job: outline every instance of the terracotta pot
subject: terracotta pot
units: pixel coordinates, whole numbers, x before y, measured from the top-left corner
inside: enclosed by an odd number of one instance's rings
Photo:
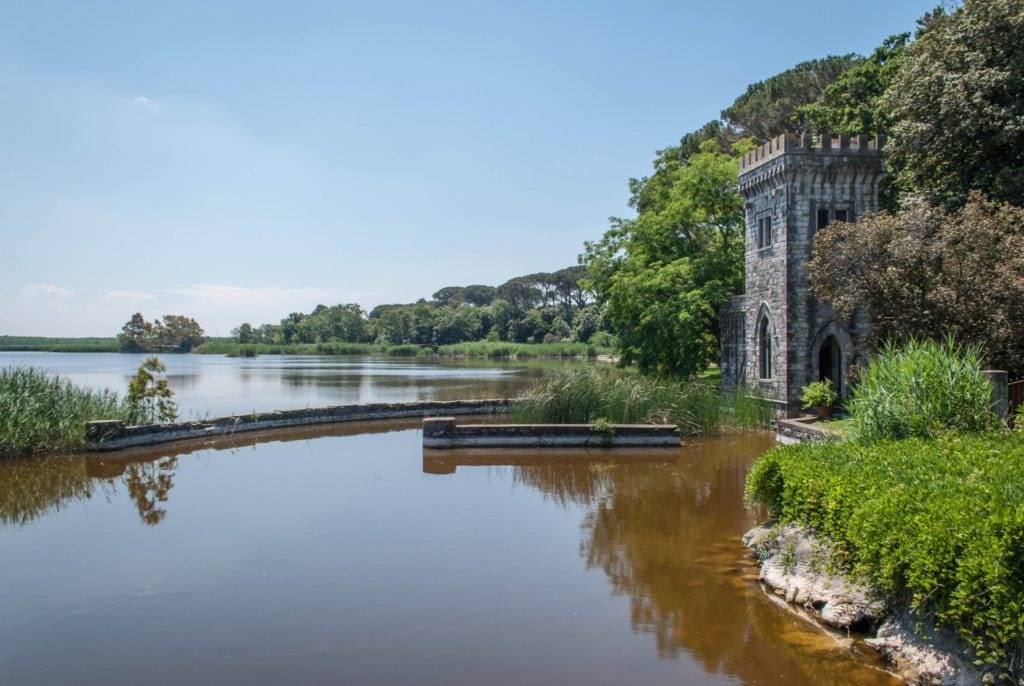
[[[819,419],[827,420],[832,418],[833,410],[833,406],[818,406],[817,411]]]

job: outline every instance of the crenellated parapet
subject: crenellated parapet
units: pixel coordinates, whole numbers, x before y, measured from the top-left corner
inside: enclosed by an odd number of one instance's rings
[[[777,136],[743,156],[740,161],[740,175],[745,174],[770,161],[785,154],[826,155],[841,155],[858,154],[874,156],[881,155],[885,140],[882,135],[834,136],[826,133],[818,135],[806,134],[799,136],[787,133]]]
[[[811,187],[842,184],[856,186],[866,184],[875,185],[883,172],[882,155],[885,137],[861,135],[856,136],[804,135],[784,134],[774,138],[742,157],[740,161],[739,188],[741,194],[748,199],[785,187],[797,192],[804,192]]]

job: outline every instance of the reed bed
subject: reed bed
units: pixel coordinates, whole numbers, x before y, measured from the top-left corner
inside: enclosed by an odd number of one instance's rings
[[[79,449],[85,444],[85,425],[87,421],[103,419],[119,419],[131,423],[136,414],[125,400],[113,392],[84,389],[59,376],[52,376],[31,367],[13,367],[0,370],[0,456]]]
[[[888,346],[861,372],[859,382],[846,406],[851,414],[852,436],[859,440],[877,440],[885,438],[934,437],[949,431],[976,432],[1001,428],[999,419],[991,412],[991,386],[983,373],[979,350],[975,348],[963,348],[950,341],[943,343],[928,340],[907,342],[903,347]]]
[[[597,346],[583,343],[515,343],[495,341],[481,341],[438,346],[437,354],[442,356],[457,357],[510,358],[561,358],[596,357],[601,351]]]
[[[673,381],[656,379],[610,367],[586,367],[558,371],[515,400],[514,421],[521,423],[591,423],[598,421],[627,424],[641,423],[676,424],[683,433],[691,435],[713,435],[723,431],[765,427],[770,420],[770,408],[763,398],[744,393],[723,393],[716,386],[696,381]]]

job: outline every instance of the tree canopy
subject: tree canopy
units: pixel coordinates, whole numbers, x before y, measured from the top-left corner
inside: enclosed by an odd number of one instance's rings
[[[416,303],[379,305],[368,314],[357,304],[327,306],[319,305],[309,314],[298,312],[291,313],[277,324],[266,324],[256,327],[244,322],[232,332],[239,343],[266,343],[277,344],[342,342],[359,343],[374,342],[393,345],[408,344],[432,346],[488,339],[521,343],[564,341],[586,341],[603,328],[603,317],[592,307],[593,295],[583,284],[586,267],[573,266],[550,273],[544,272],[515,277],[496,287],[487,285],[446,286],[437,290],[430,301],[422,299]]]
[[[799,108],[817,101],[824,93],[843,73],[860,59],[856,54],[850,54],[806,61],[767,79],[753,84],[727,108],[720,115],[726,123],[743,131],[760,143],[780,134],[790,132],[805,133],[797,114]]]
[[[150,324],[141,313],[135,313],[123,327],[118,337],[121,352],[188,352],[205,341],[205,333],[195,320],[181,315],[165,315],[163,321],[156,319]]]
[[[943,339],[951,334],[960,343],[981,345],[989,365],[1021,375],[1024,370],[1024,210],[985,199],[976,191],[962,209],[951,211],[919,199],[906,205],[901,211],[866,216],[854,224],[837,223],[820,232],[814,242],[813,258],[808,265],[813,292],[820,298],[832,304],[840,318],[848,318],[857,306],[867,306],[875,322],[874,333],[878,340],[904,341],[913,338]]]
[[[920,37],[906,48],[906,54],[881,103],[893,120],[893,136],[886,150],[907,190],[925,195],[932,202],[955,206],[964,205],[971,190],[981,190],[988,198],[1024,205],[1024,16],[1024,0],[967,0],[955,12],[932,15]]]
[[[623,363],[636,363],[642,371],[671,376],[686,376],[700,371],[718,355],[717,308],[730,296],[743,288],[743,221],[742,200],[736,190],[738,170],[736,158],[722,153],[716,141],[707,139],[696,154],[666,164],[646,183],[658,186],[656,191],[648,194],[636,219],[612,219],[610,228],[599,241],[587,243],[580,261],[590,269],[590,282],[607,319],[618,335]]]

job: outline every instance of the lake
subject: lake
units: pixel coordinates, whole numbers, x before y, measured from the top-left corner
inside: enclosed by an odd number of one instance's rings
[[[758,518],[742,506],[743,479],[752,460],[773,444],[768,434],[745,434],[688,442],[680,448],[639,451],[423,451],[417,422],[387,422],[289,430],[269,435],[239,435],[218,449],[180,445],[99,455],[75,455],[0,462],[0,673],[4,684],[507,684],[897,684],[856,647],[797,618],[763,592],[738,536]],[[446,393],[448,385],[475,384],[473,395],[485,395],[524,374],[511,368],[437,365],[434,377],[404,380],[408,393]],[[309,384],[293,384],[337,400],[349,397],[315,381],[341,360],[281,361],[262,373],[260,402],[273,402],[273,379],[311,369]],[[110,368],[62,370],[85,380],[124,373],[115,355],[94,357]],[[195,386],[213,389],[204,372],[228,377],[219,360],[199,362]],[[390,393],[371,360],[361,361],[374,381],[340,386]],[[483,375],[474,382],[458,381],[459,374]],[[243,370],[245,360],[225,360]]]
[[[591,363],[548,360],[463,360],[447,358],[408,358],[376,356],[269,355],[252,358],[230,358],[218,355],[161,355],[167,369],[166,377],[178,403],[181,420],[286,409],[381,402],[404,402],[492,397],[511,397],[538,379],[546,369],[571,364]],[[147,354],[94,353],[0,352],[0,367],[31,366],[66,377],[79,384],[124,393],[131,378]]]

